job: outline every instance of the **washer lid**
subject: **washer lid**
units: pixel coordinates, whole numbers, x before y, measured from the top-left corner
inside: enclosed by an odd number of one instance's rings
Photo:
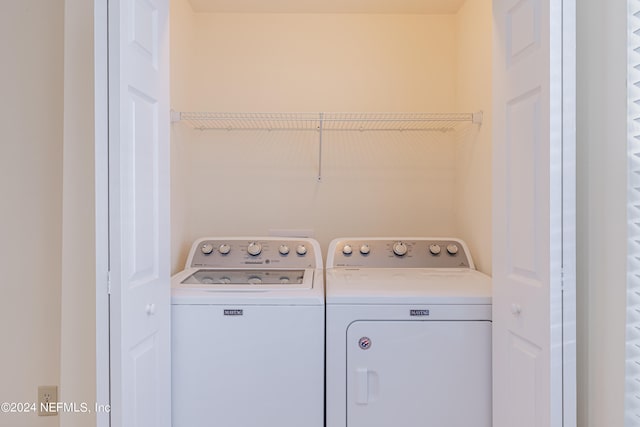
[[[219,288],[222,290],[232,288],[236,289],[238,284],[242,288],[255,288],[268,287],[273,288],[273,284],[280,288],[294,287],[298,288],[303,287],[308,289],[311,285],[310,281],[304,282],[305,270],[243,270],[221,269],[197,269],[191,274],[186,276],[177,286],[204,285],[203,288],[215,289]]]
[[[490,277],[474,270],[466,269],[388,269],[382,268],[370,269],[334,268],[327,270],[327,304],[485,304],[491,304],[491,281]]]
[[[205,269],[191,268],[178,273],[172,277],[172,304],[195,304],[199,305],[238,304],[261,305],[319,305],[324,304],[323,276],[321,270],[308,269],[290,270],[266,269]]]

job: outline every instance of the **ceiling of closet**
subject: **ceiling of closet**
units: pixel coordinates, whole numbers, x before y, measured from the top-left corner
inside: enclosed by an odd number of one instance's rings
[[[267,0],[190,0],[195,12],[246,13],[362,13],[417,14],[451,14],[457,12],[465,0]]]

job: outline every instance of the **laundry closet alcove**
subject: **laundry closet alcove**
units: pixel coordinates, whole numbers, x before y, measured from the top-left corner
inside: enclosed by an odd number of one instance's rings
[[[400,3],[379,4],[370,10],[304,10],[302,5],[273,4],[269,10],[237,3],[173,0],[171,4],[172,210],[172,270],[180,270],[192,240],[205,235],[265,235],[276,229],[312,230],[324,249],[335,235],[455,235],[467,240],[480,271],[491,273],[491,2],[485,0],[437,2],[422,10],[403,9]]]

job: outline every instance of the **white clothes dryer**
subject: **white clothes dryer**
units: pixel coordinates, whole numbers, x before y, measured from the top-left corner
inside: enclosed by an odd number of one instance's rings
[[[399,426],[490,427],[492,422],[491,349],[491,282],[489,277],[476,270],[466,244],[457,238],[341,238],[330,242],[326,270],[327,297],[326,305],[327,339],[326,383],[327,427],[380,427]]]
[[[244,427],[272,426],[285,427],[324,427],[324,290],[323,267],[320,245],[313,239],[251,238],[201,238],[193,244],[184,270],[172,277],[172,427],[198,427],[221,426]]]

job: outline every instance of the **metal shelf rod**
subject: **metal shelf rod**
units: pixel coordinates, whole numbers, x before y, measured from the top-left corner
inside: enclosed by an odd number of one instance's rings
[[[454,131],[460,126],[456,123],[466,122],[474,125],[481,126],[483,119],[482,111],[471,113],[315,113],[261,113],[179,112],[171,111],[171,122],[185,121],[189,123],[192,128],[199,130],[236,131],[314,131],[318,132],[318,168],[317,181],[322,182],[322,172],[323,138],[324,132],[393,132],[449,132]]]
[[[452,132],[456,130],[449,127],[427,128],[391,128],[371,129],[349,128],[329,128],[323,127],[322,133],[331,132]],[[198,127],[194,127],[193,130],[204,131],[216,131],[220,132],[239,131],[265,131],[269,132],[273,131],[282,132],[298,132],[302,131],[309,132],[319,132],[318,128],[313,129],[309,128],[262,128],[258,127],[254,128],[218,128]]]

